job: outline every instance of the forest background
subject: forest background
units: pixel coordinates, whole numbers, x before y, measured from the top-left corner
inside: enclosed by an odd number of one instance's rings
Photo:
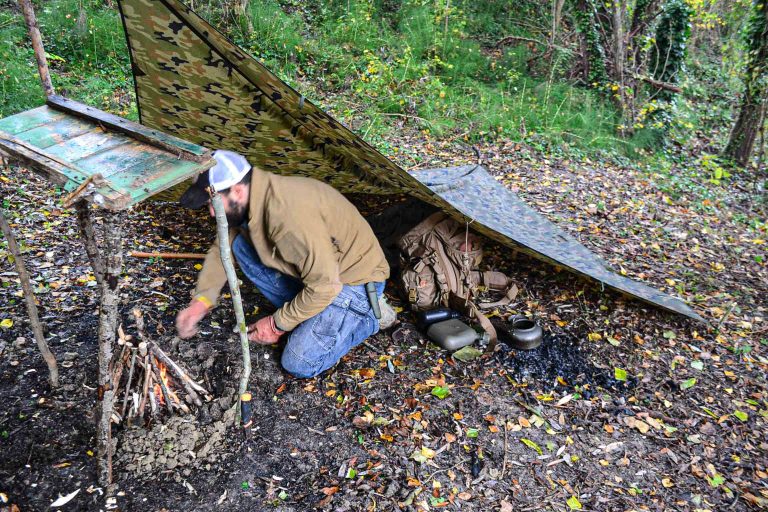
[[[684,163],[689,179],[718,186],[731,175],[730,163],[746,166],[760,195],[764,141],[768,32],[762,0],[672,0],[467,2],[459,0],[235,1],[192,1],[192,8],[309,98],[314,100],[390,157],[394,153],[388,138],[406,123],[433,137],[468,141],[504,139],[523,143],[542,153],[575,157],[599,155],[630,159],[666,174],[673,163]],[[129,118],[137,119],[130,64],[117,6],[112,1],[50,0],[36,5],[56,89],[68,96]],[[23,19],[14,1],[0,3],[0,117],[39,105],[43,96]],[[420,155],[412,155],[416,166]]]
[[[564,0],[503,2],[454,0],[231,1],[185,0],[199,14],[295,88],[406,169],[468,163],[479,149],[491,174],[543,214],[574,235],[620,273],[682,298],[711,323],[697,326],[590,289],[545,266],[518,259],[509,260],[526,296],[522,307],[580,340],[586,355],[612,375],[640,382],[623,397],[617,389],[592,397],[588,388],[531,387],[537,406],[571,403],[559,423],[587,426],[572,450],[581,465],[557,467],[577,488],[565,486],[559,508],[581,509],[577,496],[595,510],[618,510],[614,500],[657,508],[673,503],[680,509],[719,510],[768,505],[765,482],[766,422],[768,235],[764,129],[768,81],[768,20],[763,0]],[[59,94],[138,121],[129,57],[117,5],[113,0],[43,0],[35,3],[55,89]],[[0,412],[0,437],[7,483],[19,475],[11,491],[44,509],[67,476],[92,465],[86,442],[69,423],[80,419],[69,411],[40,415],[27,395],[40,388],[43,372],[20,372],[37,353],[20,345],[9,352],[0,369],[0,398],[13,405]],[[82,254],[66,273],[51,262],[76,256],[68,239],[75,221],[22,172],[0,171],[0,206],[8,212],[35,269],[35,291],[58,338],[54,350],[75,355],[62,379],[96,373],[84,370],[94,345],[80,340],[82,357],[66,339],[73,311],[94,311],[84,287],[92,280]],[[0,0],[0,117],[39,106],[44,100],[23,18],[14,0]],[[173,251],[205,250],[189,215],[168,204],[137,209],[131,222],[135,245],[150,242]],[[126,277],[153,287],[152,306],[168,327],[192,285],[194,272],[172,263],[135,261],[126,266]],[[476,432],[490,403],[510,419],[528,412],[501,373],[487,383],[498,403],[486,399],[471,383],[451,376],[456,394],[431,410],[436,416],[468,398],[467,423]],[[376,375],[393,383],[392,406],[422,383],[422,368],[441,368],[443,354],[394,336],[382,344],[407,362],[396,374],[383,369]],[[321,419],[353,441],[317,457],[330,467],[356,457],[355,442],[390,451],[392,482],[414,449],[410,438],[386,441],[354,431],[354,422],[331,415]],[[298,387],[288,394],[295,407],[265,398],[264,431],[277,432],[273,455],[288,468],[282,445],[295,438],[294,423],[268,421],[321,398]],[[28,336],[14,275],[0,274],[0,341]],[[510,445],[510,458],[526,460],[557,449],[557,438],[522,419],[514,426],[528,438]],[[218,472],[236,503],[250,503],[241,483],[264,467],[245,461],[227,481],[231,468]],[[26,444],[74,454],[70,469],[42,458],[30,464]],[[549,487],[521,475],[529,503],[549,500]],[[291,498],[336,484],[317,472],[312,482],[290,487]],[[483,436],[499,435],[495,462],[507,461],[507,421],[501,434],[495,422]],[[80,385],[62,395],[87,412],[94,398]],[[280,389],[280,370],[258,373],[256,390]],[[134,499],[168,497],[137,480]],[[200,478],[201,499],[217,500],[222,490]],[[600,446],[614,446],[626,441],[631,458],[607,455]],[[497,498],[473,496],[472,510],[490,510]],[[459,448],[442,454],[449,465],[463,462]],[[367,351],[358,351],[350,369],[369,364]],[[148,240],[158,225],[183,226]],[[11,259],[2,240],[0,260],[10,272]],[[652,429],[633,415],[652,411]],[[255,499],[281,499],[258,487]],[[502,264],[506,251],[492,251],[494,263]],[[355,397],[338,401],[339,408],[363,401]],[[588,424],[594,405],[604,415]],[[357,503],[351,487],[344,487],[345,498]],[[341,371],[325,380],[353,379]],[[183,489],[172,497],[191,500]],[[362,414],[349,406],[343,414]],[[48,437],[46,427],[62,434]]]

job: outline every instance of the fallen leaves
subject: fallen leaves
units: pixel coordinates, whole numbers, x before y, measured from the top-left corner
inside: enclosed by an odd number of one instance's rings
[[[528,447],[535,451],[540,455],[544,454],[541,448],[538,444],[531,440],[526,438],[521,438],[520,441]]]

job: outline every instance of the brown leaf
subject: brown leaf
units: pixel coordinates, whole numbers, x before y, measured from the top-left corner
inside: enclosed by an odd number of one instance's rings
[[[338,492],[339,488],[338,486],[333,486],[331,487],[326,487],[321,489],[321,492],[327,496],[330,496]]]

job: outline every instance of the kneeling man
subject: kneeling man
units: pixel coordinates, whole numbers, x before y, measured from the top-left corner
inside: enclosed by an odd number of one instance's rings
[[[209,186],[221,194],[227,216],[234,255],[243,273],[277,309],[275,313],[261,318],[247,327],[249,340],[261,344],[275,344],[286,332],[288,337],[281,361],[283,367],[294,376],[306,378],[313,377],[336,364],[341,357],[369,336],[394,323],[396,315],[383,297],[384,282],[389,275],[389,268],[380,245],[367,222],[347,199],[329,185],[310,178],[277,175],[253,168],[241,154],[218,149],[214,154],[216,165],[201,175],[180,199],[183,206],[198,209],[208,203],[210,214],[214,215],[207,190]],[[227,279],[221,260],[217,239],[206,255],[191,304],[177,315],[176,326],[180,338],[187,338],[197,334],[197,324],[214,306]],[[381,311],[381,320],[376,319],[373,304]]]

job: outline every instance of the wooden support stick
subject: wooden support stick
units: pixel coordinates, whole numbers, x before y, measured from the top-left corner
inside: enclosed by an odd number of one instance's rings
[[[11,229],[1,209],[0,212],[0,227],[7,241],[10,252],[13,255],[23,292],[32,330],[36,340],[39,349],[49,369],[49,381],[52,388],[56,388],[59,384],[59,380],[57,364],[55,357],[50,350],[44,337],[41,323],[39,319],[35,298],[19,247]]]
[[[103,285],[104,275],[104,262],[99,252],[93,220],[91,213],[89,204],[84,200],[79,200],[76,205],[78,223],[84,243],[86,252],[92,267],[97,283],[101,289]]]
[[[30,36],[38,67],[39,74],[46,97],[54,94],[54,90],[52,84],[48,68],[47,62],[40,32],[32,4],[30,0],[18,0],[22,9]]]
[[[130,251],[128,254],[129,257],[146,258],[180,259],[187,259],[204,260],[207,255],[200,253],[177,253],[155,252]]]
[[[149,368],[149,356],[145,353],[143,356],[144,382],[142,389],[141,400],[137,412],[137,416],[141,418],[144,414],[146,404],[148,400],[149,388],[151,377],[151,372]]]
[[[116,337],[119,300],[119,285],[123,262],[122,244],[123,238],[123,215],[119,212],[104,210],[104,272],[101,290],[99,321],[98,386],[98,421],[97,430],[98,472],[99,482],[103,487],[112,484],[112,465],[111,418],[115,395],[115,390],[112,384],[112,375],[111,368],[114,342]]]
[[[239,395],[245,393],[248,388],[251,370],[250,349],[238,281],[232,260],[226,214],[221,196],[217,192],[212,192],[211,200],[215,213],[221,260],[227,276],[234,307],[242,349],[243,369],[240,379],[239,388]]]

